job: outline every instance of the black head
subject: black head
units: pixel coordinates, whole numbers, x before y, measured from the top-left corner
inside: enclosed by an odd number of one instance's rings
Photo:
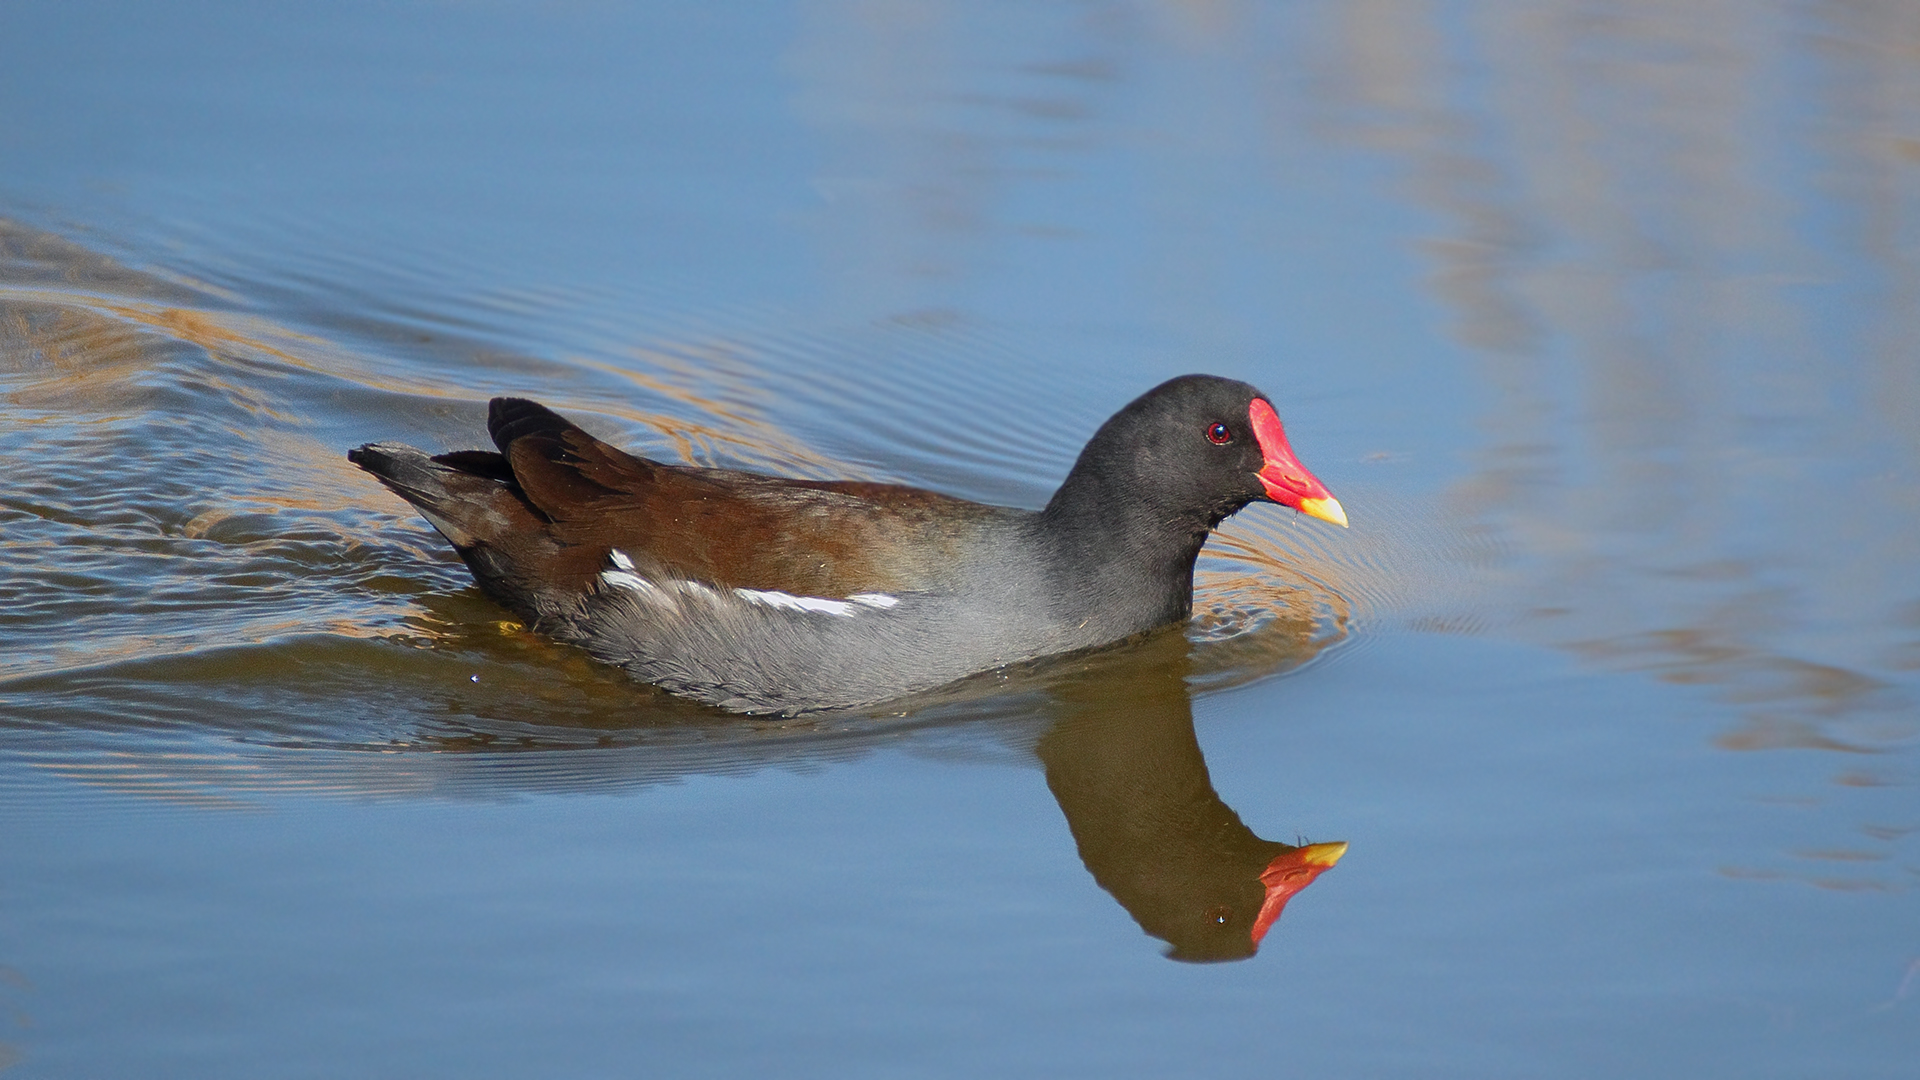
[[[1249,384],[1208,375],[1188,375],[1172,379],[1143,394],[1108,420],[1089,442],[1048,510],[1090,512],[1102,504],[1127,516],[1143,515],[1166,525],[1204,532],[1254,500],[1275,501],[1345,526],[1344,514],[1323,485],[1300,465],[1288,445],[1279,420],[1267,398]]]

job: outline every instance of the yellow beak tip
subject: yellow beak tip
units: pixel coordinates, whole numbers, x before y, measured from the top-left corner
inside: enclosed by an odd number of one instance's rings
[[[1349,527],[1348,519],[1339,502],[1331,497],[1323,499],[1303,499],[1298,506],[1302,513],[1330,522],[1344,528]]]
[[[1348,849],[1348,842],[1329,842],[1308,845],[1303,851],[1303,861],[1311,865],[1334,866]]]

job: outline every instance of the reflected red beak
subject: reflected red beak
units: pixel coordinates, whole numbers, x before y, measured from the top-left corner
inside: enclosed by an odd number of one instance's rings
[[[1249,408],[1250,423],[1264,458],[1263,466],[1256,474],[1267,496],[1275,502],[1344,527],[1349,524],[1344,510],[1323,484],[1299,463],[1286,439],[1282,423],[1269,402],[1255,397]]]
[[[1349,847],[1345,841],[1309,845],[1286,852],[1274,858],[1260,876],[1266,891],[1265,899],[1251,929],[1251,942],[1257,947],[1291,898],[1309,885],[1322,873],[1333,866]]]

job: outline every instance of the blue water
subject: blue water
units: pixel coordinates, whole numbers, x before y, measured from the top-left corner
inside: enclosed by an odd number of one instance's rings
[[[11,2],[0,15],[0,1069],[18,1077],[783,1075],[1910,1076],[1920,1056],[1920,317],[1920,27],[1900,4],[1657,9],[1621,4],[962,3],[170,5]],[[1038,506],[1102,418],[1150,384],[1195,369],[1252,380],[1278,403],[1295,448],[1351,513],[1347,532],[1263,506],[1240,514],[1204,558],[1193,626],[1110,654],[987,677],[946,701],[798,721],[744,721],[668,700],[505,621],[425,524],[341,456],[375,438],[447,450],[480,445],[489,395],[532,395],[646,454],[804,475],[898,480],[983,500]],[[1249,955],[1210,964],[1168,958],[1240,943],[1171,928],[1246,876],[1196,821],[1225,815],[1268,841],[1350,844]]]

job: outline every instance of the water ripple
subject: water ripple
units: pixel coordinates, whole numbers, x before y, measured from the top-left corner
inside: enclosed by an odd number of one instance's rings
[[[646,746],[661,776],[827,759],[905,740],[977,755],[1025,739],[1047,687],[1117,662],[1106,651],[998,671],[894,709],[781,722],[741,721],[672,699],[520,628],[482,598],[436,534],[342,459],[343,447],[382,436],[446,448],[480,444],[484,398],[495,389],[535,392],[604,436],[667,459],[742,466],[805,476],[905,480],[975,497],[1037,506],[1106,408],[1047,371],[1021,370],[1022,394],[988,390],[1024,364],[1016,351],[957,318],[930,311],[857,328],[722,333],[692,314],[640,327],[602,315],[568,320],[570,347],[535,346],[520,320],[546,325],[559,305],[607,311],[593,296],[469,297],[436,312],[417,288],[341,317],[345,302],[293,322],[264,299],[243,310],[217,270],[158,277],[16,227],[0,231],[0,389],[13,411],[1,438],[12,472],[0,499],[0,694],[9,754],[33,759],[33,771],[171,799],[237,799],[262,786],[374,794],[459,789],[435,764],[379,765],[398,751],[508,757],[533,787],[614,782],[571,750]],[[1267,506],[1244,513],[1208,547],[1199,569],[1195,620],[1185,636],[1195,690],[1205,693],[1292,671],[1419,606],[1444,602],[1431,573],[1473,545],[1372,493],[1356,493],[1365,525],[1340,533]],[[607,774],[625,784],[653,769],[625,759]],[[274,286],[323,270],[294,266]],[[973,731],[956,743],[930,731]]]

